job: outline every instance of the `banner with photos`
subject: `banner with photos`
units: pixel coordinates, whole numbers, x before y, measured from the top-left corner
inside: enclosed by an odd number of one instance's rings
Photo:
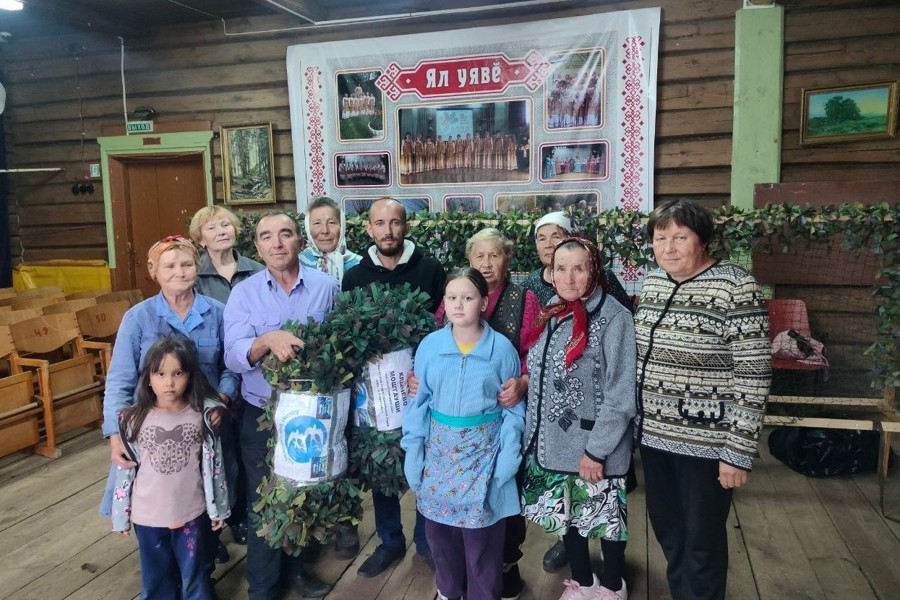
[[[350,214],[364,211],[378,197],[391,196],[402,202],[409,212],[453,210],[458,211],[559,210],[572,206],[592,211],[611,209],[648,210],[652,209],[657,66],[660,9],[655,8],[522,23],[399,36],[295,45],[288,48],[287,61],[298,208],[302,212],[311,197],[330,195]]]

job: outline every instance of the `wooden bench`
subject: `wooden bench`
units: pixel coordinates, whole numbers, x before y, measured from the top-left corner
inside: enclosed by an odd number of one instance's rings
[[[13,370],[33,369],[40,383],[48,455],[56,457],[61,455],[56,440],[58,435],[88,425],[99,426],[102,422],[102,402],[105,377],[111,357],[111,345],[103,342],[86,341],[82,338],[75,315],[71,312],[34,318],[11,325],[10,330],[17,353],[10,360]]]
[[[780,396],[769,396],[768,405],[785,405],[802,406],[817,409],[834,409],[849,412],[846,418],[833,418],[810,416],[765,415],[765,424],[775,426],[792,426],[818,428],[869,431],[876,431],[880,434],[878,465],[882,514],[886,516],[884,509],[884,483],[888,473],[892,439],[892,434],[900,431],[900,412],[896,403],[896,388],[890,387],[885,390],[883,398]]]
[[[6,377],[0,378],[0,457],[29,448],[40,453],[40,419],[43,409],[41,398],[35,393],[35,380],[31,371],[12,372]],[[16,352],[9,327],[0,325],[0,358],[10,361]]]

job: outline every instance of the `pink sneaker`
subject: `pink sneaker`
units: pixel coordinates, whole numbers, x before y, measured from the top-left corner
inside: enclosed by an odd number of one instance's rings
[[[559,600],[594,600],[600,588],[599,582],[595,574],[593,577],[593,584],[589,587],[582,586],[577,582],[573,580],[564,580],[565,590]]]
[[[614,591],[598,585],[598,589],[595,596],[594,595],[593,600],[627,600],[628,596],[627,587],[623,578],[622,581],[622,588],[618,591]]]

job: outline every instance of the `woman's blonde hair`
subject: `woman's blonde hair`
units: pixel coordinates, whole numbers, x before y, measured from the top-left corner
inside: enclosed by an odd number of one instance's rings
[[[199,245],[202,239],[201,232],[202,227],[214,218],[223,216],[232,224],[235,229],[236,235],[240,230],[241,226],[240,221],[236,215],[224,207],[214,205],[201,208],[194,215],[191,220],[189,227],[189,234],[194,243]]]
[[[490,242],[500,247],[506,257],[508,262],[511,260],[514,246],[513,242],[501,234],[496,228],[491,227],[480,230],[467,240],[465,250],[466,254],[466,258],[470,260],[471,251],[475,244],[483,242]]]

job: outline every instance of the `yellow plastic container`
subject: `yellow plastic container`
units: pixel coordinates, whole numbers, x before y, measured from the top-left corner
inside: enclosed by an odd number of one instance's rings
[[[23,290],[54,286],[62,286],[66,294],[97,289],[111,289],[110,270],[106,261],[100,260],[52,260],[30,263],[22,263],[13,267],[13,283],[16,290]]]

